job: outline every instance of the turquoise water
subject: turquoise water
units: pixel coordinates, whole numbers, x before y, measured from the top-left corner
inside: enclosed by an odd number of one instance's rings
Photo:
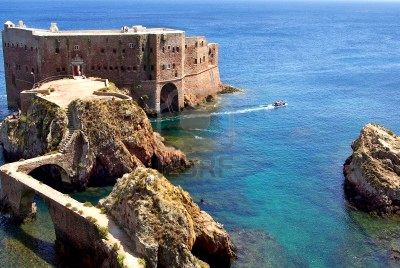
[[[203,160],[187,173],[170,177],[171,181],[189,191],[196,201],[205,200],[200,206],[212,215],[230,231],[239,250],[238,267],[362,267],[390,266],[390,249],[400,247],[400,221],[372,217],[348,208],[343,196],[342,164],[351,151],[349,146],[365,122],[378,122],[400,133],[400,97],[398,87],[400,81],[400,4],[358,3],[293,3],[289,4],[267,3],[184,3],[176,2],[156,4],[129,2],[110,3],[105,1],[36,2],[35,6],[28,6],[26,1],[6,2],[0,6],[1,21],[24,19],[28,25],[47,27],[50,21],[56,20],[61,28],[108,28],[136,24],[182,28],[189,34],[200,34],[220,44],[220,69],[222,80],[245,89],[244,93],[222,96],[218,107],[212,113],[195,113],[154,122],[154,127],[167,137],[167,141],[185,151],[192,158]],[[39,266],[54,265],[56,261],[51,245],[55,235],[44,204],[40,208],[41,222],[16,228],[2,218],[0,233],[0,258],[6,266]],[[78,194],[78,198],[94,202],[108,192],[109,188]],[[285,99],[290,104],[286,108],[274,110],[259,107],[276,99]],[[6,115],[4,92],[0,99],[0,112]],[[1,66],[0,75],[5,76]],[[0,87],[5,92],[4,83]]]

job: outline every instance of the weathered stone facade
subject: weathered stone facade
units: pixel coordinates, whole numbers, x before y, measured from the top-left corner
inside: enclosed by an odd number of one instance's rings
[[[181,109],[185,104],[196,104],[205,97],[216,93],[221,88],[218,67],[218,45],[214,43],[208,43],[205,37],[186,37],[184,31],[161,28],[146,28],[141,26],[123,27],[119,30],[91,30],[59,31],[54,22],[49,30],[29,28],[21,21],[17,26],[11,22],[5,22],[3,33],[3,46],[8,105],[15,108],[20,106],[20,92],[32,88],[35,83],[43,80],[65,76],[81,76],[106,78],[122,87],[129,88],[134,98],[143,100],[148,107],[149,111],[158,112]]]

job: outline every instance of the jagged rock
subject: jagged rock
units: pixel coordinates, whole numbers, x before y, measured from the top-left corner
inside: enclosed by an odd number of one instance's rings
[[[132,101],[128,100],[109,101],[101,100],[93,100],[89,101],[77,100],[70,104],[69,108],[74,125],[81,130],[87,137],[91,146],[91,156],[94,160],[94,165],[93,176],[97,178],[119,177],[126,173],[133,171],[136,167],[141,166],[152,167],[166,173],[173,171],[178,171],[187,168],[190,164],[186,157],[182,152],[171,147],[166,147],[163,142],[163,138],[157,133],[153,131],[150,123],[144,111]]]
[[[189,194],[178,187],[172,185],[168,180],[155,170],[144,168],[137,168],[134,172],[125,175],[118,180],[109,196],[99,202],[110,216],[114,218],[127,232],[131,239],[138,254],[145,259],[149,267],[209,267],[228,267],[235,256],[231,240],[221,224],[214,221],[210,215],[200,209],[192,200]]]
[[[38,98],[33,100],[33,105],[31,105],[27,113],[19,116],[8,116],[2,123],[0,129],[0,142],[3,144],[5,160],[9,161],[15,161],[22,158],[27,159],[56,150],[58,145],[61,141],[64,133],[67,127],[67,117],[65,111],[48,102]]]
[[[76,143],[74,165],[79,181],[73,180],[81,187],[86,185],[89,181],[99,184],[106,184],[114,182],[116,178],[134,170],[138,166],[152,167],[164,172],[180,171],[188,167],[190,163],[182,152],[173,148],[165,146],[160,135],[152,130],[151,124],[143,110],[134,102],[130,100],[113,100],[107,99],[85,100],[76,100],[69,104],[68,111],[40,98],[35,98],[26,115],[7,117],[2,124],[0,130],[0,140],[3,145],[7,161],[31,158],[54,151],[63,146],[63,142],[71,137],[71,132],[79,131],[78,137],[81,141]]]
[[[353,153],[346,161],[344,165],[345,184],[344,185],[346,197],[353,205],[362,210],[379,214],[385,214],[400,213],[400,137],[395,136],[391,131],[380,126],[371,124],[367,124],[363,128],[359,137],[352,144]]]

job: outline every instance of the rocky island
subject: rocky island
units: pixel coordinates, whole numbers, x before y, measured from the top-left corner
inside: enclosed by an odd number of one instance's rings
[[[24,75],[9,68],[5,75],[8,107],[20,110],[7,117],[0,125],[0,141],[7,164],[0,167],[1,191],[0,208],[11,215],[18,223],[34,219],[36,214],[35,195],[45,200],[54,226],[57,252],[71,266],[104,267],[229,267],[235,255],[231,239],[223,227],[195,204],[188,193],[173,185],[162,175],[185,170],[192,165],[184,153],[165,144],[161,135],[154,131],[147,116],[167,112],[172,113],[213,100],[216,94],[234,92],[236,88],[220,83],[218,61],[219,47],[202,36],[187,37],[184,31],[164,28],[147,28],[139,25],[113,30],[60,31],[56,23],[51,23],[49,29],[29,28],[21,20],[17,25],[7,20],[3,32],[5,66],[24,66]],[[66,194],[72,191],[83,191],[89,186],[100,186],[114,185],[113,191],[96,206],[79,202]]]
[[[161,173],[181,171],[189,167],[191,163],[183,152],[165,145],[162,137],[154,131],[144,110],[133,100],[108,81],[95,78],[76,78],[58,80],[45,83],[37,89],[21,92],[23,104],[21,113],[8,116],[2,123],[0,129],[0,139],[6,160],[15,162],[0,167],[2,209],[6,208],[16,220],[23,221],[35,218],[36,208],[33,197],[38,194],[45,200],[54,224],[56,236],[56,247],[61,257],[75,261],[74,265],[118,267],[116,266],[141,267],[145,264],[150,267],[229,267],[235,255],[231,239],[221,224],[214,221],[210,215],[200,209],[192,200],[188,193],[170,183]],[[90,185],[114,185],[113,191],[96,207],[86,206],[59,191],[83,190]]]
[[[346,197],[350,203],[361,210],[381,215],[394,214],[400,214],[400,137],[396,136],[393,132],[381,126],[374,124],[367,124],[362,129],[359,137],[352,144],[353,153],[346,161],[343,169],[345,178],[344,187]]]

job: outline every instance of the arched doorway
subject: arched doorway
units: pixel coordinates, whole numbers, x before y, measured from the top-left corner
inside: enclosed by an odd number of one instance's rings
[[[172,83],[168,83],[163,86],[160,93],[160,111],[161,113],[170,112],[174,112],[179,111],[179,105],[178,90],[176,86]]]
[[[47,164],[38,167],[34,169],[28,174],[34,178],[55,189],[62,192],[68,192],[72,190],[72,181],[66,171],[61,167],[57,165],[53,164]]]

